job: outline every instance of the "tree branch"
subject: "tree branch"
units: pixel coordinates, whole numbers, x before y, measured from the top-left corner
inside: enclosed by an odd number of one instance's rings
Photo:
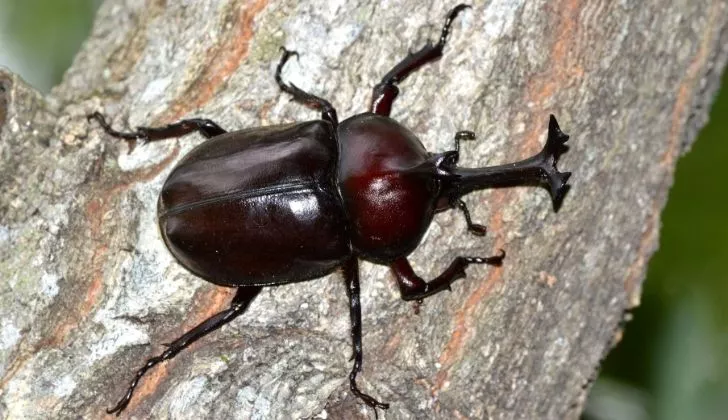
[[[657,245],[659,219],[678,156],[688,148],[705,120],[727,56],[728,16],[725,2],[644,1],[640,3],[523,0],[503,2],[477,2],[456,21],[442,60],[405,80],[392,116],[420,135],[429,151],[448,150],[456,130],[474,130],[479,140],[462,145],[462,164],[471,166],[502,163],[534,154],[544,143],[549,112],[555,114],[572,141],[559,167],[572,172],[572,188],[559,214],[552,213],[547,192],[528,188],[485,192],[467,197],[474,221],[489,225],[486,239],[467,234],[463,216],[455,211],[439,215],[412,259],[414,269],[424,275],[440,272],[455,254],[489,255],[501,247],[509,252],[503,268],[471,267],[451,292],[426,299],[418,315],[403,301],[387,268],[364,263],[361,274],[364,321],[364,370],[359,383],[366,392],[392,404],[386,418],[578,418],[602,357],[619,340],[624,311],[638,304],[647,261]],[[115,128],[164,124],[189,116],[208,117],[228,130],[317,118],[279,91],[272,78],[281,45],[299,51],[300,59],[286,68],[285,78],[332,101],[342,118],[367,110],[371,89],[396,61],[437,34],[451,3],[413,1],[336,3],[319,0],[277,3],[230,0],[172,2],[121,0],[103,4],[91,35],[61,84],[45,99],[7,71],[0,73],[0,320],[0,413],[7,418],[98,418],[121,397],[136,367],[188,328],[228,305],[232,294],[192,276],[173,261],[156,232],[156,195],[173,164],[202,139],[197,135],[129,150],[86,121],[85,115],[98,110],[112,116]],[[347,390],[350,348],[345,288],[336,274],[330,278],[264,290],[244,316],[146,375],[124,416],[164,418],[301,418],[327,413],[330,418],[373,417]]]

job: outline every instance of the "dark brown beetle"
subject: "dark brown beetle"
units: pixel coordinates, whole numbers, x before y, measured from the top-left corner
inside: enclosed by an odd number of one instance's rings
[[[389,117],[392,103],[399,93],[397,84],[420,67],[441,57],[451,24],[458,13],[469,6],[460,5],[449,11],[438,44],[428,44],[396,65],[374,89],[370,112],[357,115],[338,123],[335,109],[326,101],[281,80],[281,69],[294,52],[285,50],[274,77],[282,90],[292,95],[295,100],[322,112],[321,120],[243,130],[229,133],[208,119],[189,119],[161,128],[140,127],[134,132],[118,132],[111,128],[99,112],[88,117],[98,121],[107,134],[120,139],[152,141],[181,136],[196,131],[209,139],[180,160],[165,182],[158,203],[159,225],[167,247],[181,264],[195,274],[215,284],[238,288],[230,308],[209,318],[173,342],[161,355],[149,359],[134,377],[125,396],[107,412],[119,414],[125,409],[140,378],[153,366],[171,358],[193,342],[242,314],[263,287],[312,280],[342,267],[349,297],[354,356],[354,365],[349,377],[351,391],[370,407],[388,409],[387,405],[358,390],[355,379],[362,365],[362,338],[359,292],[358,257],[392,267],[404,300],[418,300],[450,288],[450,283],[465,276],[464,268],[473,263],[499,265],[505,254],[488,257],[457,257],[442,274],[427,282],[414,273],[406,257],[418,246],[435,213],[456,207],[462,210],[471,233],[485,235],[485,227],[473,223],[461,196],[479,189],[525,185],[544,186],[550,191],[555,211],[561,205],[570,173],[558,171],[556,164],[569,136],[562,133],[554,117],[550,117],[547,142],[541,153],[517,163],[483,168],[458,168],[459,140],[475,138],[473,132],[461,131],[455,135],[455,150],[436,154],[427,152],[415,134]]]

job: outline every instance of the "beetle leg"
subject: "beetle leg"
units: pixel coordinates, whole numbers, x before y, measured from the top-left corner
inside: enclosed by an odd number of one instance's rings
[[[283,54],[275,72],[275,79],[281,90],[293,96],[294,100],[314,109],[321,111],[323,120],[331,122],[335,129],[338,125],[338,120],[336,111],[329,101],[304,91],[292,83],[288,83],[284,82],[281,75],[283,67],[291,56],[298,56],[298,52],[288,50],[284,47],[280,47]]]
[[[352,256],[344,265],[343,271],[347,289],[347,294],[349,298],[351,323],[351,335],[353,344],[354,356],[354,365],[349,375],[350,385],[350,390],[368,406],[375,410],[375,417],[377,408],[388,409],[390,404],[382,403],[370,396],[360,391],[356,383],[356,376],[361,370],[363,357],[362,344],[362,324],[360,298],[359,272],[358,259]]]
[[[258,286],[247,286],[245,287],[239,287],[231,303],[230,308],[214,315],[201,323],[171,343],[163,353],[146,361],[143,367],[138,370],[134,378],[131,382],[125,395],[113,408],[106,410],[108,414],[115,414],[118,416],[127,406],[139,381],[149,369],[163,361],[171,359],[188,346],[202,337],[226,324],[234,319],[245,311],[254,298],[258,295],[262,288]]]
[[[410,264],[406,258],[402,257],[394,261],[390,266],[394,272],[399,286],[402,299],[407,301],[423,299],[444,290],[450,290],[450,286],[454,281],[465,277],[465,268],[471,264],[487,264],[496,266],[500,266],[505,255],[505,251],[501,250],[499,255],[484,258],[478,257],[457,257],[444,272],[434,279],[427,282],[415,274]]]
[[[197,131],[207,139],[226,133],[219,125],[208,119],[187,119],[162,127],[137,127],[137,131],[123,132],[117,131],[113,129],[100,112],[95,112],[87,116],[88,120],[96,120],[106,133],[113,137],[128,140],[154,141],[178,137]]]
[[[428,40],[425,46],[415,53],[411,53],[404,59],[392,68],[382,79],[380,83],[375,86],[373,93],[371,107],[370,111],[381,115],[390,116],[391,108],[393,102],[399,94],[399,90],[397,84],[424,65],[437,60],[442,56],[442,52],[447,40],[452,22],[461,11],[471,6],[460,4],[451,10],[447,16],[438,43],[434,45]]]

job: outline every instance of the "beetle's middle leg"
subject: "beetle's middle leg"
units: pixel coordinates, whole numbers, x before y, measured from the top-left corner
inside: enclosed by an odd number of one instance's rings
[[[461,11],[471,6],[460,4],[451,10],[448,14],[439,39],[438,43],[433,45],[430,41],[422,48],[418,51],[410,54],[404,59],[392,68],[373,89],[372,101],[370,111],[381,115],[390,116],[391,108],[393,102],[399,94],[399,90],[397,84],[414,72],[426,64],[438,60],[442,55],[443,49],[447,40],[452,22]]]
[[[434,279],[430,281],[425,281],[415,274],[409,262],[406,257],[402,257],[394,261],[390,266],[394,272],[399,286],[402,299],[408,301],[413,300],[418,301],[444,290],[450,290],[450,286],[454,281],[465,277],[465,268],[471,264],[486,264],[500,266],[505,256],[505,252],[502,249],[499,255],[484,258],[478,257],[457,257],[445,271]]]
[[[298,56],[297,51],[289,51],[284,47],[280,47],[283,54],[275,72],[275,79],[280,89],[287,93],[292,95],[294,100],[314,109],[321,111],[323,120],[331,122],[335,130],[338,125],[338,120],[336,110],[327,100],[304,91],[291,82],[287,83],[283,81],[281,74],[284,66],[291,56]]]
[[[359,270],[357,257],[352,257],[343,265],[343,272],[350,304],[351,328],[351,334],[354,352],[353,358],[355,363],[349,375],[350,385],[350,390],[366,404],[374,409],[376,414],[376,408],[388,409],[390,404],[382,403],[370,396],[360,391],[356,383],[356,376],[361,370],[363,358],[362,343],[362,323],[360,299]]]
[[[90,120],[95,119],[109,136],[126,140],[132,140],[153,141],[179,137],[197,131],[207,139],[226,133],[219,125],[208,119],[187,119],[162,127],[137,127],[137,131],[123,132],[117,131],[113,129],[102,114],[98,112],[94,112],[86,117]]]
[[[212,316],[181,336],[170,344],[167,348],[161,355],[148,359],[145,363],[143,367],[138,370],[127,391],[123,398],[112,408],[107,410],[107,413],[119,415],[127,406],[139,381],[149,369],[162,362],[170,359],[197,340],[228,323],[244,312],[263,287],[255,286],[247,286],[238,288],[229,308]]]

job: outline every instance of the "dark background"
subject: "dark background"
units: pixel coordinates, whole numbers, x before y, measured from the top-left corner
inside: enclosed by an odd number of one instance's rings
[[[623,340],[607,359],[592,392],[584,418],[589,420],[700,419],[728,419],[728,310],[724,309],[728,300],[728,170],[728,144],[728,89],[723,89],[714,103],[710,120],[690,152],[679,160],[675,181],[662,217],[660,248],[651,261],[640,307],[634,311],[634,320],[628,324]],[[59,81],[89,30],[99,0],[0,0],[0,64],[20,74],[30,83],[42,91],[47,91]],[[728,86],[728,77],[724,77],[724,86]]]

